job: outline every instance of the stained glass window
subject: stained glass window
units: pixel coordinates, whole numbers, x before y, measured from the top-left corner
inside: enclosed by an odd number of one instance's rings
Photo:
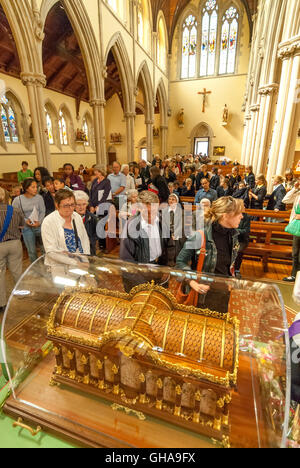
[[[84,119],[83,122],[83,126],[82,126],[84,134],[85,134],[86,138],[86,140],[84,144],[85,146],[89,146],[89,129],[88,124],[86,119]]]
[[[10,105],[8,100],[4,94],[0,99],[1,105],[1,118],[5,141],[9,143],[19,143],[19,138],[15,113],[12,106]]]
[[[196,65],[197,43],[197,23],[196,19],[193,15],[189,15],[186,19],[183,24],[182,47],[182,63],[181,78],[192,78],[196,76]]]
[[[8,109],[8,113],[10,129],[11,136],[12,140],[14,143],[18,143],[19,139],[18,135],[17,126],[15,118],[15,114],[11,106]]]
[[[220,57],[220,65],[219,74],[225,74],[234,73],[235,71],[237,45],[239,26],[239,17],[237,9],[235,7],[231,6],[226,12],[223,17],[222,22],[221,44]]]
[[[1,106],[1,116],[2,124],[5,140],[7,142],[11,142],[11,137],[10,135],[8,121],[6,111],[4,106],[2,104]]]
[[[200,70],[200,76],[214,75],[215,71],[215,64],[217,44],[218,18],[218,5],[216,0],[207,1],[203,10],[202,23],[202,34],[201,47]]]
[[[66,121],[62,112],[63,111],[60,111],[59,116],[59,124],[60,136],[60,140],[62,145],[68,145],[67,127],[66,122]]]
[[[138,26],[137,30],[138,34],[138,41],[141,43],[139,44],[143,44],[144,36],[144,29],[143,10],[143,6],[141,1],[139,1],[138,8]]]
[[[52,125],[52,121],[50,116],[46,109],[45,108],[46,116],[46,121],[48,133],[48,136],[49,144],[52,145],[54,144],[53,130]]]

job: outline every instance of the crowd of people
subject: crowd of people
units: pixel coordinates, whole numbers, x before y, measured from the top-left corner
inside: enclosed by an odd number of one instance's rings
[[[211,170],[201,157],[175,155],[175,157],[162,159],[156,156],[150,164],[144,160],[121,165],[116,161],[110,166],[94,165],[89,182],[84,182],[89,171],[81,165],[77,172],[72,164],[66,163],[59,177],[52,177],[46,168],[39,167],[31,171],[26,160],[22,164],[22,168],[18,173],[19,184],[14,186],[8,202],[6,190],[0,189],[0,310],[6,306],[5,285],[5,273],[7,264],[16,281],[22,270],[22,248],[20,240],[22,235],[31,263],[38,259],[38,247],[41,253],[66,252],[96,255],[99,250],[105,252],[108,221],[115,213],[120,234],[120,258],[125,261],[147,264],[165,265],[183,270],[198,270],[200,261],[204,272],[225,276],[239,276],[244,251],[249,242],[251,218],[244,212],[246,208],[261,210],[268,199],[267,210],[286,211],[286,204],[300,202],[299,183],[292,171],[287,171],[284,177],[277,175],[274,180],[272,193],[268,194],[266,178],[263,174],[254,175],[252,166],[246,167],[245,175],[240,175],[238,162],[234,165],[230,175],[223,175],[223,168],[215,167]],[[212,286],[192,280],[182,286],[186,293],[193,289],[199,296],[199,301],[205,297],[205,306],[217,310]],[[293,271],[291,276],[284,279],[292,282],[300,268],[300,241],[296,238],[293,249]],[[191,221],[187,221],[181,201],[181,197],[193,198],[196,205],[202,209],[194,210]],[[137,278],[128,277],[123,281],[126,290],[137,284]],[[201,247],[205,244],[205,259],[201,258]],[[294,209],[293,215],[296,220],[300,217]]]

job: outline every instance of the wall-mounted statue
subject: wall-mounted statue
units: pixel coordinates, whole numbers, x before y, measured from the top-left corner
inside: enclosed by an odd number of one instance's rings
[[[178,125],[181,129],[182,128],[184,127],[184,110],[183,107],[177,115],[177,119]]]

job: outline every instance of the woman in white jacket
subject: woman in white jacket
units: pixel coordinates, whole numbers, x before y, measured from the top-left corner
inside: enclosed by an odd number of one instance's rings
[[[75,212],[75,198],[73,193],[68,190],[58,190],[55,196],[55,203],[57,211],[52,213],[44,219],[41,230],[44,248],[46,253],[57,252],[63,252],[78,253],[90,255],[90,242],[87,233],[80,215]]]
[[[300,221],[300,215],[296,215],[296,208],[300,203],[300,181],[297,181],[294,185],[294,187],[291,191],[290,190],[282,201],[283,203],[288,205],[293,204],[293,207],[290,222],[296,219]],[[284,281],[287,282],[294,283],[297,275],[298,271],[300,271],[300,237],[296,236],[293,236],[293,254],[292,252],[293,260],[293,266],[292,273],[290,277],[284,278]]]

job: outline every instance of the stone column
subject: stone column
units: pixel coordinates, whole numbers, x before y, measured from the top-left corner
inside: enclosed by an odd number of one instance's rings
[[[251,123],[250,128],[250,133],[248,137],[250,141],[249,140],[248,164],[253,165],[254,163],[254,150],[256,142],[256,138],[258,126],[259,116],[260,107],[260,103],[250,106],[250,111],[252,115]]]
[[[257,143],[256,143],[254,155],[254,172],[258,174],[265,173],[267,165],[268,151],[268,147],[271,123],[271,117],[274,97],[277,92],[278,88],[278,84],[270,84],[259,89],[259,93],[261,96],[261,102],[260,117],[258,125]]]
[[[107,102],[103,99],[96,100],[90,101],[90,105],[93,109],[94,130],[95,138],[96,154],[96,158],[97,164],[107,165],[106,148],[105,125],[104,112],[104,108]]]
[[[129,113],[129,112],[124,114],[125,121],[126,121],[127,143],[127,161],[130,162],[134,161],[135,149],[135,121],[136,113]]]
[[[148,161],[152,161],[153,149],[153,129],[154,121],[152,120],[148,120],[144,123],[146,124],[146,129],[147,147],[147,155]]]
[[[279,48],[279,56],[283,61],[278,100],[276,118],[268,168],[268,173],[267,177],[269,181],[275,174],[281,175],[285,172],[289,159],[289,153],[291,142],[291,134],[294,127],[294,120],[297,113],[297,108],[299,105],[299,97],[297,98],[299,86],[300,60],[300,35],[298,37],[281,44]]]
[[[161,157],[164,158],[167,154],[167,146],[168,130],[168,126],[164,125],[162,125],[160,126],[161,136]]]
[[[31,116],[34,139],[38,165],[46,167],[52,174],[52,163],[50,153],[48,136],[47,135],[47,129],[44,104],[44,96],[43,89],[46,85],[46,78],[44,75],[32,73],[21,73],[21,78],[22,82],[27,89]]]
[[[251,119],[251,115],[249,114],[248,113],[245,117],[244,129],[244,133],[242,149],[242,156],[241,161],[242,165],[246,165],[247,155],[247,149],[249,140],[248,138],[250,123]]]

